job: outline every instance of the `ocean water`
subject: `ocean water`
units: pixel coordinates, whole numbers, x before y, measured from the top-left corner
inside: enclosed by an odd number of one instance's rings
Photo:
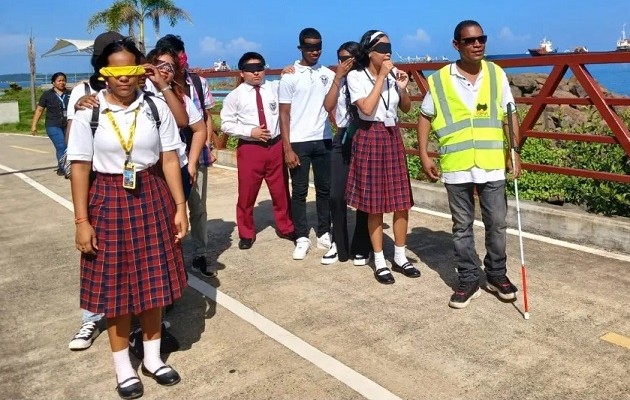
[[[604,87],[610,91],[621,95],[630,96],[630,64],[602,64],[600,65],[588,65],[587,68],[600,85]],[[26,90],[30,85],[29,74],[10,74],[8,75],[0,75],[0,89],[4,89],[8,88],[11,82],[15,82]],[[506,69],[507,74],[528,73],[549,73],[552,67],[536,67],[524,68],[510,68]],[[89,73],[68,73],[68,78],[69,82],[76,82],[89,78]],[[50,83],[49,76],[42,74],[38,74],[36,81],[37,86]],[[208,82],[219,81],[231,81],[232,78],[208,78]],[[568,78],[573,75],[568,71],[564,78]]]

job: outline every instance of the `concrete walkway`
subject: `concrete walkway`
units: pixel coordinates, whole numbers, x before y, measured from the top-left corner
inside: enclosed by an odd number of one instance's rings
[[[449,219],[418,212],[411,212],[407,254],[422,271],[422,278],[411,280],[397,274],[394,286],[377,284],[369,267],[354,267],[350,262],[324,266],[318,262],[324,251],[313,249],[304,262],[291,260],[292,244],[275,236],[269,195],[263,186],[255,212],[258,234],[253,249],[240,251],[235,226],[236,177],[234,170],[212,167],[208,200],[209,256],[219,275],[212,280],[191,273],[190,286],[168,317],[172,332],[180,341],[182,349],[168,356],[168,361],[182,374],[182,383],[167,389],[144,377],[146,399],[206,399],[630,399],[630,256],[602,256],[534,240],[524,240],[528,270],[531,319],[525,322],[521,314],[522,303],[504,303],[486,291],[465,310],[452,310],[446,306],[455,284]],[[78,295],[79,275],[69,183],[54,174],[54,151],[48,138],[0,134],[0,313],[0,399],[116,399],[113,365],[106,335],[99,337],[90,349],[71,353],[66,346],[79,325]],[[520,284],[518,237],[508,236],[509,275]],[[477,248],[483,258],[483,228],[476,228]],[[393,254],[393,242],[388,240],[385,251],[389,260]],[[314,221],[314,197],[309,198],[310,221]]]

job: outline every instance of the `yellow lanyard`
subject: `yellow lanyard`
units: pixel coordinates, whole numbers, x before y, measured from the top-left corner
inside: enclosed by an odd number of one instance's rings
[[[134,110],[134,119],[130,127],[129,133],[129,137],[127,141],[125,141],[112,113],[108,108],[105,112],[109,119],[119,139],[121,145],[126,154],[127,158],[125,163],[128,163],[130,160],[130,153],[133,146],[133,141],[135,134],[137,118],[139,111],[139,107]]]

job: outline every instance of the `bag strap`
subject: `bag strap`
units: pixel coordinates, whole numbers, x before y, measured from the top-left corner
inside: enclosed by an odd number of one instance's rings
[[[100,111],[100,107],[93,107],[92,110],[92,117],[90,122],[90,126],[92,131],[93,138],[98,127],[99,121]]]
[[[152,94],[148,94],[151,92],[145,92],[145,97],[144,97],[151,110],[153,117],[153,118],[156,123],[156,127],[159,131],[161,124],[160,116],[154,101],[152,98]]]
[[[191,73],[190,74],[191,78],[196,92],[200,101],[201,109],[202,107],[202,112],[205,113],[205,97],[203,92],[203,88],[201,82],[201,78],[197,74]]]

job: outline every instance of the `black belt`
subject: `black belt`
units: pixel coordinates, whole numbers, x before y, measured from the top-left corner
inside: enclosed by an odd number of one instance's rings
[[[238,145],[249,144],[256,145],[264,147],[269,147],[275,144],[281,140],[281,135],[279,135],[265,142],[264,141],[256,140],[251,140],[239,139]]]

